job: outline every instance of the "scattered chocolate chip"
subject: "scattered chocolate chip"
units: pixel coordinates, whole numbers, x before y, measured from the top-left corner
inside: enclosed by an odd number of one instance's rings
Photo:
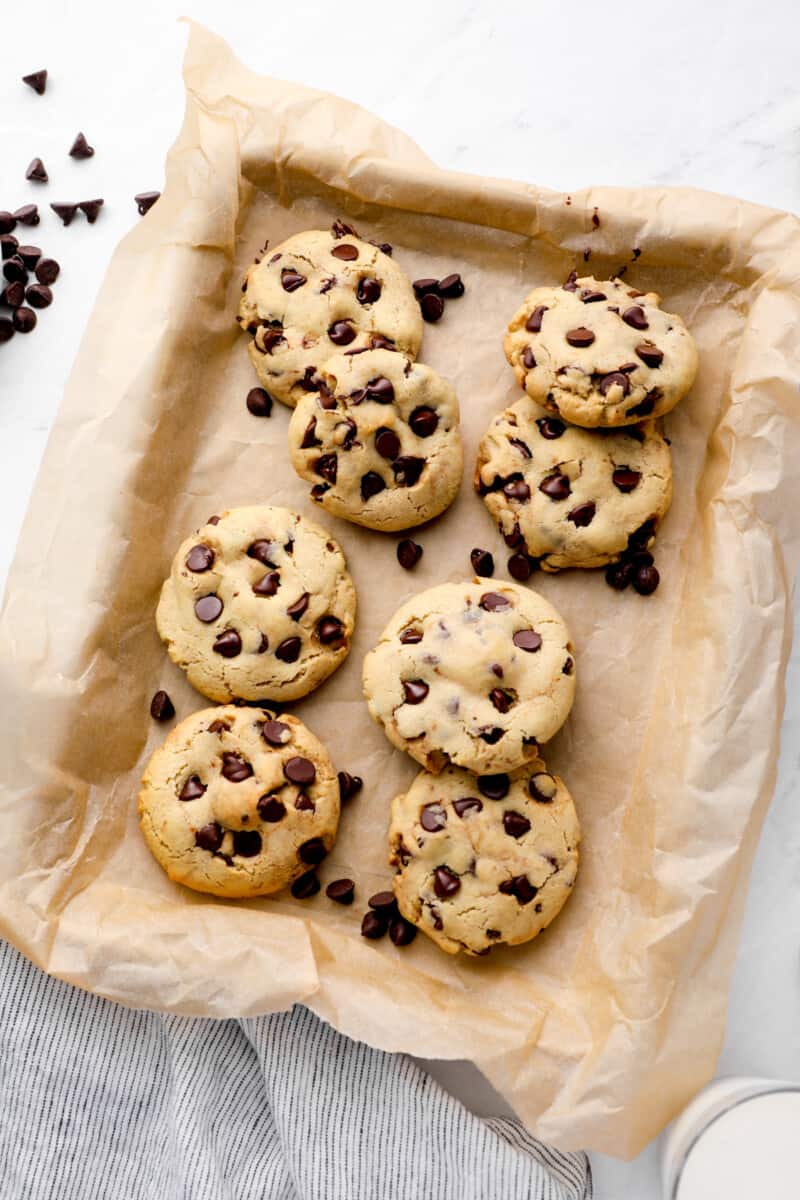
[[[571,489],[570,482],[567,476],[560,474],[547,476],[540,484],[538,489],[554,501],[560,501],[566,499],[571,493]]]
[[[215,559],[214,551],[208,545],[200,543],[191,548],[185,560],[185,564],[188,569],[195,573],[201,573],[207,571],[213,566]]]
[[[49,306],[52,302],[53,297],[51,289],[43,284],[36,283],[29,286],[26,290],[26,299],[31,306],[37,309],[43,309]]]
[[[219,617],[223,610],[223,602],[217,595],[212,593],[201,597],[196,600],[194,607],[195,614],[200,621],[204,623],[211,623]]]
[[[20,306],[13,312],[12,319],[14,329],[21,333],[29,333],[34,329],[37,323],[37,318],[35,312],[28,307]]]
[[[167,692],[163,690],[159,690],[153,695],[150,706],[150,714],[153,719],[160,722],[165,722],[172,719],[175,715],[175,709],[172,701]]]
[[[400,439],[393,430],[383,427],[376,432],[375,439],[375,448],[380,456],[388,460],[393,460],[397,458],[400,452],[401,446]]]
[[[238,856],[243,857],[253,857],[259,854],[262,849],[262,836],[257,830],[236,830],[233,834],[233,853]]]
[[[519,479],[517,480],[510,480],[504,484],[503,491],[506,497],[521,503],[528,501],[530,497],[530,489],[528,485],[524,480]]]
[[[178,799],[183,802],[188,802],[199,798],[206,792],[206,787],[197,775],[191,775],[184,783],[178,795]]]
[[[447,823],[447,819],[446,812],[439,803],[431,803],[422,807],[420,814],[420,823],[425,830],[432,833],[444,829]]]
[[[660,580],[659,572],[655,566],[644,565],[635,570],[632,581],[633,586],[637,593],[643,596],[651,595],[658,587]]]
[[[358,258],[359,254],[358,248],[351,243],[343,243],[332,248],[331,253],[333,256],[343,261],[354,261]]]
[[[504,773],[479,776],[477,780],[478,789],[487,799],[498,801],[504,798],[508,793],[510,786],[510,780],[508,775]]]
[[[353,903],[355,894],[355,882],[351,879],[343,878],[331,882],[326,888],[326,896],[336,903],[348,906]]]
[[[86,216],[88,223],[94,224],[105,201],[101,198],[78,202],[78,207]]]
[[[396,899],[392,891],[388,890],[384,890],[376,893],[371,896],[368,901],[369,907],[383,917],[387,918],[393,913],[397,911],[397,904]]]
[[[451,273],[439,280],[436,286],[439,295],[446,299],[452,299],[459,298],[464,295],[465,287],[459,273]]]
[[[661,365],[664,356],[663,352],[651,342],[646,341],[638,344],[634,349],[638,357],[648,366],[652,368],[657,368]]]
[[[0,252],[2,256],[2,261],[5,261],[16,253],[18,246],[18,240],[10,233],[0,234]],[[10,217],[10,213],[0,213],[0,228],[3,228],[3,217]]]
[[[337,479],[338,465],[337,454],[334,452],[323,454],[314,465],[314,469],[315,473],[326,479],[329,483],[335,484]]]
[[[340,800],[344,803],[349,800],[361,790],[363,786],[363,781],[361,777],[352,775],[348,772],[344,771],[340,771],[337,776],[339,787]]]
[[[402,947],[406,946],[413,942],[417,934],[417,928],[411,923],[401,916],[397,915],[391,921],[389,925],[389,935],[390,939],[395,946]]]
[[[538,651],[542,645],[542,638],[534,629],[523,629],[515,632],[512,639],[515,646],[524,651],[530,653]]]
[[[592,521],[596,513],[596,506],[594,502],[586,502],[577,506],[567,514],[567,519],[577,527],[587,527]]]
[[[516,839],[521,837],[530,830],[531,824],[528,818],[521,814],[512,810],[508,810],[503,815],[503,826],[507,835]]]
[[[302,790],[298,795],[295,801],[295,809],[299,811],[315,811],[315,806],[313,802]]]
[[[253,775],[253,767],[237,752],[224,752],[222,756],[222,774],[225,779],[233,783],[242,782]]]
[[[540,332],[544,313],[548,310],[546,306],[541,305],[536,307],[528,318],[525,327],[527,331],[535,333]]]
[[[532,560],[526,553],[521,552],[517,552],[510,556],[507,563],[507,567],[510,575],[519,582],[525,582],[529,579],[533,569]]]
[[[7,342],[14,336],[15,330],[15,324],[10,318],[0,317],[0,344]]]
[[[494,560],[492,555],[489,551],[478,548],[474,548],[470,554],[470,561],[475,574],[481,577],[491,577],[494,572]]]
[[[283,289],[288,292],[294,292],[307,283],[307,278],[303,275],[296,271],[288,268],[283,268],[281,272],[281,281]]]
[[[29,272],[34,270],[41,256],[42,252],[39,247],[24,245],[19,245],[16,252],[17,256],[21,258],[25,267]]]
[[[645,550],[639,550],[632,554],[630,560],[636,569],[641,566],[652,566],[654,562],[653,554]]]
[[[39,283],[49,286],[55,282],[60,273],[60,267],[57,261],[51,258],[41,258],[38,262],[35,268],[35,274]]]
[[[254,387],[248,393],[246,399],[246,405],[249,412],[256,417],[269,417],[271,414],[273,403],[271,396],[262,388]]]
[[[511,601],[508,597],[496,592],[487,592],[482,595],[479,602],[481,608],[488,612],[499,611],[511,607]]]
[[[138,210],[139,215],[144,216],[160,197],[161,193],[158,191],[147,191],[134,195],[134,201]]]
[[[28,204],[22,206],[13,213],[14,219],[19,223],[28,226],[37,226],[40,222],[40,218],[37,204]]]
[[[557,791],[557,785],[553,776],[545,772],[541,772],[531,777],[528,788],[530,794],[533,799],[540,803],[551,803],[555,796]]]
[[[88,143],[83,133],[79,132],[75,138],[73,143],[69,151],[69,156],[79,159],[87,159],[93,156],[95,152],[94,148]]]
[[[525,905],[531,902],[535,897],[539,890],[532,885],[526,876],[521,875],[502,882],[499,886],[499,891],[504,894],[513,895],[521,905]]]
[[[312,761],[302,756],[294,756],[284,764],[283,771],[287,780],[302,787],[310,786],[316,780],[316,769]]]
[[[513,703],[513,697],[507,692],[499,688],[494,688],[490,693],[489,697],[494,707],[500,712],[504,714],[508,712]]]
[[[43,69],[23,76],[22,81],[32,88],[39,96],[45,93],[48,74],[47,69]]]
[[[551,417],[538,418],[536,423],[542,437],[548,440],[554,440],[561,437],[564,433],[566,429],[566,424],[557,418]]]
[[[460,890],[461,884],[461,879],[445,866],[438,866],[434,872],[434,891],[439,899],[447,899],[452,897]]]
[[[627,374],[621,371],[607,373],[600,380],[599,385],[599,389],[602,395],[606,396],[612,387],[616,386],[622,389],[623,396],[629,395],[630,387],[630,381]]]
[[[359,281],[356,293],[357,300],[363,305],[371,304],[376,302],[380,298],[382,289],[379,281],[372,277],[365,277]],[[374,345],[373,348],[381,348]],[[393,343],[392,346],[387,348],[393,348]]]
[[[418,300],[427,294],[436,293],[439,282],[436,278],[426,277],[417,280],[412,283],[413,289]]]
[[[277,551],[278,547],[267,539],[256,539],[248,548],[246,552],[248,557],[255,559],[268,567],[275,568],[276,564],[273,560],[271,556]]]
[[[20,256],[16,253],[4,262],[3,270],[3,274],[6,279],[11,282],[26,282],[27,278],[27,271]]]
[[[382,404],[389,404],[393,402],[395,397],[394,388],[391,382],[388,378],[382,376],[374,379],[369,382],[365,390],[366,398]]]
[[[369,471],[362,476],[360,486],[360,492],[362,500],[366,501],[384,490],[386,486],[384,479],[374,471]]]
[[[418,563],[422,556],[423,552],[423,547],[409,538],[404,538],[398,543],[396,552],[399,564],[406,570],[410,570]]]
[[[459,818],[464,819],[469,813],[482,811],[483,806],[481,800],[476,797],[466,797],[453,801],[453,808]]]
[[[314,837],[301,844],[298,850],[298,854],[301,860],[306,864],[310,866],[316,866],[320,864],[329,853],[321,837]]]
[[[302,900],[308,899],[317,894],[320,890],[320,883],[315,870],[310,870],[299,876],[291,885],[291,893],[294,898]]]
[[[309,602],[309,593],[304,593],[285,610],[292,620],[297,621],[304,615],[308,608]]]
[[[202,827],[195,832],[195,842],[197,846],[212,853],[218,851],[222,843],[223,837],[223,831],[220,825],[216,822],[212,822]]]
[[[77,203],[59,202],[61,203],[51,203],[50,207],[62,221],[64,226],[70,225],[76,214],[78,207]]]
[[[585,327],[578,327],[567,331],[565,336],[568,343],[573,347],[584,348],[590,346],[595,340],[595,335],[592,331]]]
[[[424,320],[429,323],[434,323],[440,320],[444,312],[444,300],[436,292],[431,292],[423,295],[419,302],[422,315]]]
[[[414,628],[409,628],[400,633],[399,640],[404,644],[417,644],[423,640],[423,635],[422,631]]]
[[[341,320],[333,323],[328,330],[328,336],[333,343],[342,346],[348,345],[356,338],[356,331],[352,323],[347,320]]]
[[[618,562],[610,564],[605,571],[605,579],[608,585],[615,590],[621,591],[625,589],[631,582],[634,570],[633,563],[623,560]]]
[[[29,164],[26,170],[25,175],[26,180],[44,183],[48,182],[48,174],[41,158],[35,157]]]
[[[607,296],[601,292],[589,289],[584,289],[581,293],[581,301],[586,304],[600,302],[606,300]]]
[[[335,239],[339,239],[345,236],[350,236],[357,237],[358,235],[356,231],[353,227],[337,218],[332,224],[331,229],[332,235]]]
[[[17,280],[8,284],[0,296],[0,302],[9,307],[17,310],[24,303],[25,297],[25,284],[21,281]]]
[[[0,233],[3,239],[3,259],[7,258],[6,247],[6,241],[13,233],[13,231],[16,227],[16,219],[9,210],[2,210],[0,213]],[[15,248],[18,243],[16,239],[11,238]]]
[[[370,911],[365,914],[362,920],[361,929],[361,935],[366,938],[372,940],[377,940],[381,938],[386,934],[388,926],[386,920],[377,915],[375,912]]]
[[[254,594],[263,597],[270,597],[275,595],[280,585],[280,574],[276,571],[266,573],[253,585],[252,590]]]
[[[232,658],[238,656],[241,652],[242,648],[242,644],[240,636],[236,630],[228,629],[219,634],[213,644],[212,648],[214,652],[226,658]]]
[[[429,687],[423,680],[402,681],[405,698],[405,702],[409,704],[415,705],[424,701],[429,692]]]
[[[426,438],[432,435],[435,431],[438,425],[439,420],[438,415],[434,410],[426,406],[420,406],[411,413],[409,420],[410,429],[420,438]]]
[[[643,308],[638,305],[633,305],[627,309],[621,314],[623,321],[636,330],[644,330],[649,327],[646,315]]]

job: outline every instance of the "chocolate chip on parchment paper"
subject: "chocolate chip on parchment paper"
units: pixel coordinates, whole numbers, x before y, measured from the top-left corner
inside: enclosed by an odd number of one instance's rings
[[[476,575],[483,577],[491,577],[494,572],[494,560],[492,554],[488,551],[477,547],[472,549],[470,556],[472,568]]]
[[[344,803],[349,800],[361,790],[363,786],[363,781],[361,777],[352,775],[346,771],[340,771],[337,776],[339,787],[340,801]]]
[[[389,937],[395,946],[402,947],[411,944],[417,935],[417,928],[403,917],[398,915],[389,922]]]
[[[420,300],[420,308],[424,320],[429,323],[434,323],[439,321],[443,315],[445,306],[444,301],[438,293],[432,292],[423,294]]]
[[[165,722],[172,719],[175,715],[175,709],[172,700],[166,691],[159,690],[153,695],[150,706],[150,714],[153,719],[160,722]]]
[[[326,895],[333,901],[338,904],[348,906],[352,904],[355,896],[355,883],[352,879],[346,878],[342,878],[333,881],[326,886]]]
[[[361,932],[362,936],[370,940],[377,940],[383,937],[387,932],[388,926],[387,921],[374,912],[370,911],[363,916],[361,927]]]
[[[398,543],[396,553],[399,564],[406,570],[412,569],[421,559],[423,552],[423,547],[410,538],[404,538]]]
[[[299,876],[291,885],[291,893],[294,898],[304,900],[310,898],[315,895],[320,891],[320,883],[316,871],[312,869]]]

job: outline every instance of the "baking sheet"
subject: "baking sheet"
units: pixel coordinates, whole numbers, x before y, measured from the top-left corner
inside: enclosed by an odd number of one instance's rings
[[[711,1075],[723,1032],[726,998],[753,851],[774,784],[791,622],[791,584],[798,562],[800,442],[800,227],[793,217],[690,189],[593,189],[567,196],[541,188],[441,171],[404,135],[342,99],[252,74],[214,36],[193,25],[186,60],[187,112],[168,162],[165,194],[115,252],[53,430],[9,579],[0,629],[0,680],[7,718],[0,726],[0,933],[58,977],[130,1005],[220,1017],[276,1010],[301,1000],[345,1032],[384,1049],[474,1060],[535,1133],[560,1146],[633,1156]],[[526,948],[494,952],[487,960],[449,959],[422,936],[407,950],[359,937],[360,904],[345,910],[324,900],[217,901],[172,886],[150,857],[135,825],[135,795],[145,761],[166,734],[147,714],[152,692],[166,687],[182,717],[205,704],[170,663],[155,633],[153,613],[173,552],[186,533],[223,507],[261,502],[287,505],[323,520],[345,548],[359,596],[359,621],[349,661],[314,695],[290,707],[326,742],[338,766],[365,777],[365,790],[348,806],[322,881],[352,874],[362,900],[389,882],[385,842],[389,802],[417,770],[370,721],[359,687],[362,659],[393,610],[415,590],[468,576],[470,548],[489,547],[502,567],[507,552],[471,485],[471,463],[489,419],[519,395],[500,345],[506,323],[532,285],[558,281],[584,268],[602,278],[624,266],[632,286],[655,290],[686,319],[700,346],[701,368],[691,396],[665,420],[674,455],[675,496],[657,543],[662,586],[650,600],[610,591],[600,573],[575,572],[531,581],[565,616],[576,644],[578,696],[570,721],[543,754],[573,792],[583,828],[583,859],[575,894],[552,928]],[[426,334],[420,357],[453,382],[462,406],[467,468],[457,504],[418,536],[426,552],[413,574],[395,563],[396,538],[355,528],[317,511],[287,462],[285,408],[260,421],[248,415],[243,400],[255,380],[234,318],[243,272],[261,246],[337,217],[395,246],[395,258],[412,278],[461,271],[468,290]]]

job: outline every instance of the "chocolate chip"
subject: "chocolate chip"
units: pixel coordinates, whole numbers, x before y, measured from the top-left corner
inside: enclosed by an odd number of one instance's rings
[[[62,203],[51,203],[50,207],[60,218],[65,226],[70,225],[77,212],[78,204],[74,203],[60,202]]]
[[[307,278],[295,270],[288,268],[281,269],[281,283],[284,290],[291,293],[299,289],[307,283]]]
[[[376,432],[375,439],[375,448],[381,457],[390,460],[397,458],[400,452],[401,446],[400,440],[396,433],[390,429],[383,427]]]
[[[623,493],[629,493],[635,489],[640,481],[641,477],[640,472],[631,469],[627,467],[621,467],[614,470],[612,480],[615,486]]]
[[[49,286],[55,282],[60,273],[60,267],[57,261],[51,258],[41,258],[38,262],[35,268],[35,274],[39,283]]]
[[[346,236],[350,236],[357,237],[358,235],[355,229],[348,224],[337,218],[332,224],[331,229],[332,235],[336,240]]]
[[[542,320],[545,312],[548,311],[547,306],[540,305],[536,307],[528,318],[525,327],[527,331],[534,333],[540,332],[542,324]]]
[[[585,527],[589,525],[594,518],[596,511],[596,506],[594,502],[586,502],[577,506],[567,514],[567,519],[577,527]]]
[[[257,417],[270,417],[273,404],[272,397],[262,388],[257,387],[251,389],[248,393],[246,399],[246,407],[251,414]]]
[[[423,640],[423,634],[421,630],[413,628],[409,628],[400,633],[399,640],[404,644],[417,644]]]
[[[28,204],[22,206],[12,214],[14,219],[19,223],[28,226],[37,226],[40,222],[40,218],[37,205],[33,204]]]
[[[437,293],[425,293],[420,300],[420,308],[424,320],[429,323],[434,323],[440,320],[444,312],[444,300]]]
[[[331,253],[334,256],[343,261],[354,261],[358,258],[359,254],[358,248],[354,245],[350,243],[343,243],[332,248]]]
[[[409,420],[409,424],[414,433],[419,437],[426,438],[432,435],[435,431],[438,425],[439,419],[438,415],[432,408],[425,406],[418,406],[411,414]]]
[[[507,692],[499,688],[494,688],[490,693],[489,697],[494,707],[500,712],[504,714],[508,712],[513,703],[513,697]]]
[[[645,550],[655,535],[657,523],[657,519],[651,517],[646,521],[633,533],[628,537],[628,548],[635,551]]]
[[[413,456],[400,456],[391,464],[397,485],[412,487],[416,485],[420,478],[426,463],[426,459]]]
[[[516,839],[521,837],[531,829],[531,821],[523,815],[513,810],[508,810],[503,815],[503,826],[507,835]]]
[[[329,853],[321,837],[314,837],[301,844],[298,850],[298,854],[301,860],[306,864],[312,866],[316,866],[320,864]]]
[[[160,197],[161,193],[158,191],[148,191],[139,193],[134,196],[134,201],[137,207],[139,215],[145,215]]]
[[[315,461],[314,468],[315,473],[326,479],[330,484],[335,484],[337,479],[338,465],[338,460],[336,452],[331,452],[323,455]]]
[[[286,724],[278,720],[272,719],[264,723],[261,730],[262,736],[267,743],[272,746],[279,747],[288,743],[291,739],[291,728]]]
[[[212,593],[203,596],[197,599],[194,605],[195,614],[200,621],[204,623],[212,623],[219,617],[223,610],[223,602],[217,595]]]
[[[397,911],[397,904],[396,899],[392,891],[388,890],[384,890],[376,893],[371,896],[368,901],[369,907],[383,917],[387,918],[393,913]]]
[[[216,822],[212,822],[202,827],[195,832],[195,844],[199,847],[210,852],[214,852],[218,851],[222,843],[223,837],[223,831],[220,825]]]
[[[492,555],[489,551],[478,548],[474,548],[470,554],[470,561],[475,574],[481,577],[491,577],[494,572],[494,560]]]
[[[356,332],[355,328],[349,320],[341,320],[333,323],[328,330],[328,336],[333,343],[342,346],[348,345],[356,338]]]
[[[581,293],[581,300],[586,304],[604,301],[608,298],[604,293],[589,289],[584,289]]]
[[[308,608],[309,602],[309,593],[304,593],[285,610],[292,620],[297,621],[304,615]]]
[[[48,174],[41,158],[37,157],[31,161],[26,170],[25,175],[26,180],[44,183],[48,182]]]
[[[560,474],[555,474],[547,477],[540,483],[539,490],[553,501],[560,501],[566,499],[571,493],[571,489],[570,482],[567,476]]]
[[[233,853],[238,856],[243,857],[253,857],[259,854],[262,849],[262,836],[257,830],[238,830],[233,832]]]
[[[652,566],[655,562],[652,554],[645,550],[639,550],[632,554],[630,560],[635,568],[642,566]]]
[[[625,310],[622,314],[622,320],[636,330],[644,330],[648,328],[648,322],[644,311],[642,307],[638,305],[634,305]]]
[[[551,803],[555,797],[557,790],[557,785],[553,776],[545,772],[540,772],[530,778],[529,783],[529,792],[532,798],[540,803]]]
[[[298,659],[302,647],[302,643],[300,637],[289,637],[281,642],[275,650],[275,654],[278,659],[287,663],[294,663]]]
[[[0,234],[0,253],[2,256],[2,261],[5,261],[16,253],[19,244],[17,239],[10,233]],[[0,212],[0,229],[4,228],[4,223],[3,218],[7,217],[13,221],[12,229],[16,223],[11,217],[11,213],[4,213]]]
[[[310,870],[298,877],[291,885],[291,893],[294,898],[302,900],[308,899],[317,894],[320,890],[320,883],[315,870]]]
[[[247,556],[255,559],[268,567],[275,568],[276,564],[273,560],[272,556],[276,553],[278,549],[277,545],[266,539],[258,539],[250,544],[246,552]]]
[[[566,424],[557,418],[551,417],[538,418],[536,423],[542,437],[548,440],[554,440],[561,437],[564,433],[566,429]]]
[[[639,358],[648,366],[652,368],[657,368],[661,365],[664,356],[663,352],[651,342],[646,341],[638,344],[634,349]]]
[[[361,790],[363,786],[363,781],[361,777],[352,775],[346,771],[340,771],[337,776],[339,787],[340,800],[344,803],[349,800]]]
[[[200,543],[194,546],[189,552],[185,560],[185,564],[188,569],[195,573],[201,573],[207,571],[213,566],[215,559],[214,551],[208,545]]]
[[[362,500],[366,501],[386,488],[386,484],[382,477],[373,471],[369,471],[362,476],[360,486],[360,491]]]
[[[439,282],[436,278],[426,277],[417,280],[412,283],[413,289],[418,300],[427,294],[436,293],[438,288]]]
[[[93,156],[95,152],[93,147],[89,145],[83,133],[79,132],[75,138],[73,143],[69,151],[69,156],[79,159],[87,159]]]
[[[166,691],[162,690],[158,690],[152,698],[150,706],[150,714],[153,719],[160,722],[165,722],[172,719],[175,715],[175,709],[171,699]]]
[[[253,767],[237,752],[225,752],[222,756],[222,774],[225,779],[233,783],[239,783],[253,776]]]
[[[262,335],[263,353],[272,354],[273,350],[280,344],[285,342],[282,326],[272,325],[268,327],[262,327]]]
[[[534,629],[523,629],[515,632],[512,639],[515,646],[524,651],[530,653],[538,651],[542,645],[542,637]]]
[[[621,591],[625,589],[631,582],[634,570],[633,563],[626,561],[619,561],[608,566],[605,572],[605,579],[608,585],[614,589]]]
[[[420,823],[427,832],[436,832],[444,829],[447,823],[447,817],[445,811],[440,804],[436,803],[426,804],[421,810],[420,817]]]
[[[230,731],[230,726],[224,721],[216,718],[208,727],[208,732],[219,733]]]
[[[316,769],[312,761],[302,756],[293,756],[284,765],[283,770],[285,777],[291,782],[303,787],[312,785],[316,778]]]
[[[423,552],[423,547],[409,538],[404,538],[397,544],[397,559],[400,565],[406,570],[410,570],[418,563],[422,556]]]
[[[578,327],[567,331],[565,336],[568,343],[574,347],[584,348],[590,346],[595,340],[595,335],[592,331],[585,327]]]
[[[331,645],[337,649],[344,644],[345,640],[344,628],[341,621],[337,618],[330,615],[326,615],[318,621],[317,630],[317,635],[321,643],[325,645]]]
[[[298,795],[295,801],[295,809],[299,811],[315,811],[315,806],[313,802],[302,790]]]
[[[659,572],[655,566],[651,566],[643,565],[636,570],[633,576],[633,586],[637,593],[644,596],[652,594],[658,587],[660,580]]]
[[[366,394],[366,398],[382,404],[389,404],[393,402],[395,397],[394,388],[391,382],[388,378],[382,376],[374,379],[369,382],[365,390]]]
[[[336,903],[348,906],[353,903],[355,892],[355,882],[351,879],[343,878],[331,882],[326,888],[326,893],[327,897]]]
[[[219,515],[212,515],[207,519],[206,524],[214,525],[218,525],[221,519]]]
[[[34,329],[37,323],[37,317],[31,308],[21,306],[16,309],[13,314],[12,319],[14,329],[22,333],[29,333]]]
[[[507,564],[508,571],[512,577],[519,582],[525,582],[529,579],[534,567],[534,561],[525,552],[517,552],[509,557]]]
[[[530,499],[530,489],[528,485],[524,480],[519,479],[517,480],[510,480],[503,486],[503,491],[507,498],[523,503]]]
[[[5,239],[8,239],[16,227],[16,219],[9,210],[2,210],[0,213],[0,234],[3,238],[3,259],[7,258]],[[14,238],[11,238],[15,247],[18,241]]]
[[[479,734],[480,738],[489,745],[495,745],[505,734],[505,730],[499,727],[489,727],[481,730]]]
[[[488,612],[500,611],[511,607],[511,601],[508,597],[496,592],[487,592],[482,595],[479,602],[481,608]]]
[[[257,596],[266,597],[270,597],[275,595],[280,585],[280,574],[276,571],[266,573],[254,584],[252,590]]]
[[[370,911],[365,914],[362,920],[361,929],[361,935],[366,938],[372,940],[377,940],[383,937],[387,931],[387,922],[374,912]]]
[[[434,891],[439,899],[445,899],[450,898],[456,894],[460,889],[461,885],[461,879],[445,866],[438,866],[434,872]]]
[[[7,342],[14,336],[15,328],[14,324],[10,318],[0,317],[0,344]]]
[[[465,293],[465,287],[459,273],[451,273],[439,280],[436,286],[439,295],[446,299],[451,299],[460,298]]]
[[[535,357],[530,347],[526,346],[523,351],[522,356],[522,362],[527,371],[535,368],[537,364]]]
[[[236,630],[228,629],[218,635],[212,647],[214,652],[226,658],[232,658],[238,656],[241,652],[242,648],[242,644],[240,636]]]
[[[429,687],[423,680],[402,681],[405,698],[405,702],[409,704],[415,705],[424,701],[429,692]]]
[[[262,654],[266,652],[269,648],[269,641],[267,635],[262,633],[258,649],[256,652],[258,654]]]
[[[178,795],[178,799],[183,802],[192,801],[201,797],[206,792],[206,787],[197,775],[191,775],[184,783]]]
[[[654,388],[648,393],[643,401],[627,410],[626,416],[644,417],[650,415],[653,411],[655,407],[656,401],[662,399],[662,394],[660,388]]]
[[[20,281],[24,283],[27,279],[27,271],[22,260],[17,253],[6,261],[3,267],[3,274],[6,279],[12,282]]]
[[[104,204],[103,198],[99,198],[78,203],[78,207],[83,211],[86,216],[88,223],[94,224]]]
[[[396,350],[396,343],[391,339],[379,334],[370,336],[370,348],[375,349],[381,349]]]
[[[382,290],[380,282],[376,279],[372,277],[366,277],[360,280],[356,292],[356,297],[359,303],[365,305],[374,303],[380,298]],[[381,348],[374,345],[373,348]],[[392,346],[387,348],[393,348],[393,342]]]
[[[498,890],[502,893],[514,896],[520,905],[525,905],[531,902],[535,897],[539,890],[532,885],[525,875],[521,875],[512,878],[501,883]]]
[[[460,818],[464,819],[469,813],[482,811],[483,806],[481,800],[476,797],[466,797],[453,801],[453,809]]]
[[[627,374],[619,371],[604,375],[600,380],[599,385],[599,389],[602,395],[605,397],[613,386],[620,387],[624,396],[628,395],[630,388],[630,381]]]
[[[51,289],[43,284],[36,283],[29,286],[26,290],[26,298],[31,306],[37,309],[43,309],[49,306],[52,302],[53,297]]]
[[[417,935],[417,931],[416,927],[400,915],[392,919],[389,925],[389,935],[390,939],[395,946],[402,947],[406,946],[413,942]]]
[[[21,281],[15,281],[8,284],[0,296],[0,302],[11,308],[17,309],[23,304],[25,297],[25,284]]]
[[[26,245],[19,245],[16,252],[22,260],[25,267],[29,272],[34,270],[41,256],[42,252],[39,247]]]
[[[569,275],[562,286],[562,290],[573,292],[577,291],[577,273],[574,269]]]
[[[504,798],[508,793],[510,786],[510,780],[508,775],[504,773],[494,774],[479,776],[477,780],[478,789],[487,799],[498,801]]]
[[[371,239],[367,239],[372,245],[388,256],[392,256],[393,250],[392,245],[384,241],[383,242]]]
[[[487,939],[488,938],[495,941],[501,939],[502,935],[501,931],[487,927],[486,932]]]
[[[48,74],[47,69],[43,69],[23,76],[22,81],[32,88],[39,96],[45,93]]]

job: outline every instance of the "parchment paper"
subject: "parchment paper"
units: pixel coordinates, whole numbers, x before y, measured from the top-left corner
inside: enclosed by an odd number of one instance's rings
[[[300,999],[344,1032],[386,1049],[474,1060],[536,1134],[559,1145],[633,1156],[711,1075],[723,1033],[726,999],[750,862],[774,783],[800,522],[800,224],[790,216],[693,190],[595,189],[571,195],[439,170],[403,135],[341,99],[252,74],[218,40],[195,26],[186,58],[187,118],[169,158],[165,195],[115,252],[52,434],[8,584],[0,641],[2,817],[0,932],[48,972],[126,1004],[219,1017],[278,1010]],[[651,600],[610,591],[599,572],[533,579],[571,625],[577,649],[578,699],[566,727],[544,752],[575,796],[585,836],[576,894],[550,929],[528,947],[476,961],[447,958],[423,937],[405,951],[359,937],[360,904],[347,911],[326,901],[221,902],[172,886],[149,856],[135,822],[135,797],[143,764],[166,734],[147,714],[151,693],[165,686],[183,717],[204,704],[163,652],[152,621],[159,588],[179,541],[216,510],[265,501],[321,516],[346,549],[359,596],[359,624],[350,659],[318,693],[291,707],[328,744],[338,766],[365,777],[365,790],[344,812],[340,838],[322,877],[354,876],[361,899],[389,883],[385,839],[389,802],[418,769],[370,721],[360,690],[361,659],[396,606],[418,589],[468,575],[471,547],[490,547],[502,568],[507,554],[469,479],[478,440],[493,415],[519,394],[500,347],[503,329],[526,291],[584,265],[602,277],[626,264],[631,284],[662,293],[666,307],[682,313],[700,344],[701,368],[693,393],[665,422],[674,452],[675,500],[657,544],[663,584]],[[243,401],[255,380],[234,318],[243,271],[262,245],[339,216],[392,245],[411,278],[462,271],[468,291],[425,336],[421,357],[455,383],[462,407],[468,467],[457,505],[419,536],[426,553],[413,575],[395,563],[396,537],[363,531],[317,512],[287,462],[287,409],[257,421]]]

